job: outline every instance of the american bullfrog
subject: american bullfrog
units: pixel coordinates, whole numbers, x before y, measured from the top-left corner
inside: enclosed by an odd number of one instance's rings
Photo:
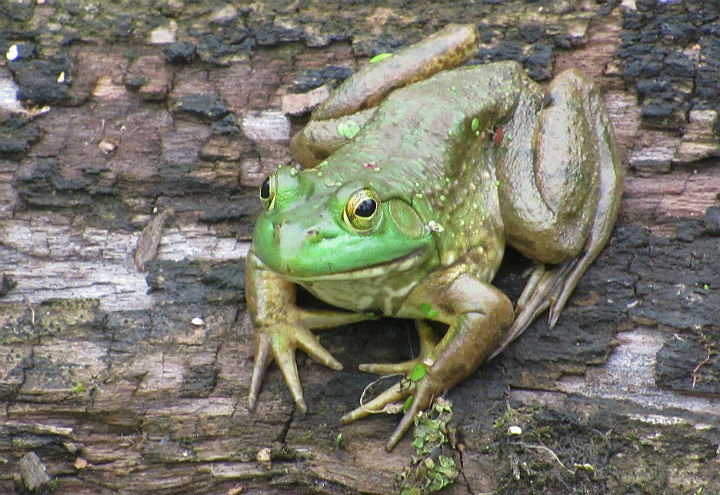
[[[386,447],[392,449],[420,412],[522,333],[538,314],[549,308],[549,323],[554,326],[575,285],[608,240],[618,212],[623,172],[608,115],[597,89],[575,69],[562,72],[545,89],[530,79],[516,62],[503,62],[449,69],[465,62],[477,47],[477,32],[470,26],[452,26],[383,60],[376,61],[347,80],[315,111],[309,124],[290,142],[293,155],[305,169],[283,166],[265,180],[258,193],[266,211],[258,218],[246,266],[246,299],[255,328],[255,364],[249,392],[249,410],[255,407],[266,367],[273,359],[277,362],[299,410],[307,411],[294,358],[298,347],[317,361],[337,371],[343,367],[319,342],[311,331],[383,316],[414,319],[421,342],[418,358],[397,364],[361,364],[360,370],[377,374],[401,373],[406,376],[382,394],[341,418],[347,423],[394,404],[406,404],[406,411]],[[492,283],[508,243],[536,263],[516,305]],[[298,285],[341,311],[304,309],[295,305]],[[430,321],[448,326],[439,336]]]

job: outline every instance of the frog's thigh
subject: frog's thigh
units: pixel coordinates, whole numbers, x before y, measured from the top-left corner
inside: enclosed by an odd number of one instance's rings
[[[590,100],[597,97],[591,85],[576,70],[562,72],[548,87],[548,105],[539,113],[531,145],[534,152],[533,177],[534,185],[528,185],[536,194],[532,207],[522,205],[514,210],[518,218],[508,224],[508,241],[525,255],[538,261],[549,263],[559,263],[575,257],[582,251],[595,213],[598,193],[598,166],[600,161],[595,118],[590,107],[597,107],[596,102],[590,106]],[[516,200],[528,202],[528,195]]]

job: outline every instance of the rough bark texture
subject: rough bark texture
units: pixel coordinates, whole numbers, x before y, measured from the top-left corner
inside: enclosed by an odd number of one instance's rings
[[[412,353],[411,324],[396,319],[360,324],[322,334],[323,343],[346,367],[335,373],[301,357],[300,371],[310,412],[297,414],[277,369],[269,371],[256,414],[247,413],[246,397],[252,363],[252,333],[244,312],[243,260],[259,205],[255,186],[279,163],[289,163],[287,140],[302,120],[282,113],[282,97],[340,81],[374,54],[414,41],[450,22],[474,22],[484,38],[476,62],[508,58],[520,60],[535,79],[545,80],[566,67],[579,67],[602,87],[629,170],[620,219],[610,244],[582,280],[554,330],[542,319],[504,353],[447,394],[454,404],[459,478],[445,493],[720,493],[720,250],[718,82],[720,35],[717,4],[710,2],[409,2],[259,1],[251,4],[180,0],[97,2],[9,0],[0,9],[0,165],[0,493],[51,491],[55,493],[397,493],[396,477],[410,461],[410,438],[388,454],[382,449],[398,418],[380,415],[341,428],[338,417],[355,406],[370,377],[356,371],[358,362],[397,361]],[[517,297],[524,260],[510,253],[497,284]],[[297,113],[304,96],[285,100],[287,112]],[[520,426],[521,435],[508,435],[509,426]]]

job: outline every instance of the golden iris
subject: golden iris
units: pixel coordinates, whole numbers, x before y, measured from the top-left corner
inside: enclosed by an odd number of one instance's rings
[[[378,224],[381,218],[380,198],[374,190],[366,188],[356,191],[349,199],[345,207],[343,214],[343,218],[346,224],[351,228],[359,232],[366,232],[370,230]]]

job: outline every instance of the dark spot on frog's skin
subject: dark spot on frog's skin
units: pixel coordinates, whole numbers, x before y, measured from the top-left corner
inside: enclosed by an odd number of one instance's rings
[[[499,125],[496,125],[493,129],[492,133],[492,137],[494,144],[499,145],[502,141],[504,133],[503,127]]]
[[[366,169],[375,169],[376,167],[375,163],[371,162],[367,162],[363,164],[363,167]]]

